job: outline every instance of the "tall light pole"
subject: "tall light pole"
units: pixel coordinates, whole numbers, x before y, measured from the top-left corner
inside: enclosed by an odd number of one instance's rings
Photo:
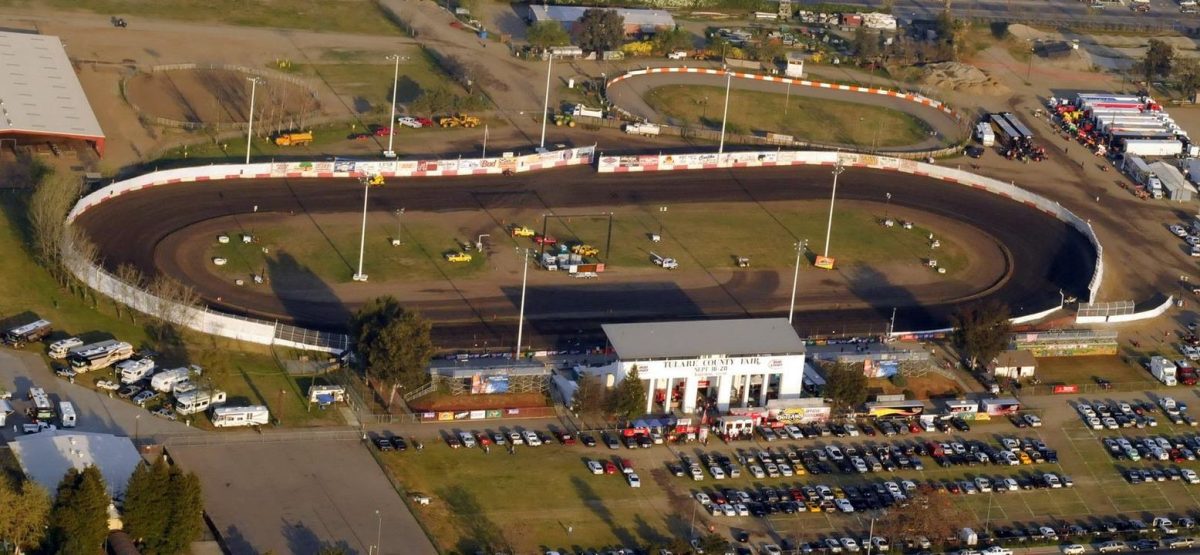
[[[380,511],[376,508],[375,513],[377,517],[377,539],[375,548],[377,554],[381,554],[381,540],[382,516]]]
[[[364,197],[362,218],[360,242],[360,253],[358,263],[358,271],[351,277],[355,281],[359,281],[363,282],[367,281],[368,277],[363,271],[363,264],[365,248],[365,232],[370,182],[366,176],[360,178],[364,186]]]
[[[732,73],[726,68],[727,82],[725,94],[724,108],[722,120],[718,154],[723,154],[723,149],[724,145],[729,103]]]
[[[256,86],[259,81],[259,77],[247,78],[252,84],[252,91],[249,116],[248,125],[245,164],[249,165],[252,140],[252,130],[254,117],[254,113],[256,90]]]
[[[801,242],[796,243],[796,255],[794,272],[793,285],[791,293],[791,298],[789,306],[788,319],[790,325],[793,321],[794,309],[798,283],[798,272],[800,264],[800,259],[801,255],[807,248],[807,238]]]
[[[891,193],[888,191],[885,195],[885,220],[887,220],[890,206],[890,200],[892,197]]]
[[[541,133],[540,148],[544,149],[545,145],[545,140],[548,116],[548,104],[551,80],[551,71],[552,67],[553,53],[548,51],[548,62],[546,78],[546,82]]]
[[[831,234],[833,213],[837,187],[838,177],[844,170],[839,157],[833,172],[833,182],[830,207],[823,257],[828,258]]]
[[[514,361],[519,360],[521,349],[521,345],[523,337],[523,324],[526,299],[526,293],[528,266],[529,249],[527,247],[523,252],[522,260],[523,264],[523,272],[521,294],[521,298],[519,310],[519,319],[517,341],[514,353]],[[518,248],[518,253],[522,250]]]
[[[382,154],[388,158],[394,158],[396,155],[393,149],[393,144],[396,121],[396,106],[398,83],[398,67],[401,60],[407,60],[407,57],[403,57],[397,54],[393,54],[386,57],[395,61],[394,72],[393,87],[391,103],[391,117],[389,121],[389,135],[388,148]]]
[[[397,233],[396,238],[398,242],[402,242],[402,217],[405,211],[405,208],[401,208],[396,210],[397,224]]]
[[[661,239],[664,229],[663,215],[668,211],[668,206],[660,206],[659,209],[660,216],[658,217],[660,226],[659,235],[660,239]]]
[[[486,149],[489,132],[488,125],[485,124],[485,128],[483,138],[481,154],[481,158],[486,158]]]

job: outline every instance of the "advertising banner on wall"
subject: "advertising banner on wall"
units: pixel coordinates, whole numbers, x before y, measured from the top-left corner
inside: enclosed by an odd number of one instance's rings
[[[504,375],[496,376],[483,376],[482,373],[475,373],[472,377],[472,381],[471,394],[490,394],[507,393],[509,388],[509,377]]]
[[[397,161],[396,166],[397,172],[403,172],[407,173],[410,172],[417,171],[420,163],[419,161]]]
[[[289,164],[282,162],[271,163],[271,170],[270,170],[273,175],[284,175],[288,172],[288,168]]]
[[[436,171],[440,169],[439,161],[427,160],[422,160],[417,162],[417,166],[416,171],[428,172],[432,171]]]
[[[472,420],[480,420],[486,418],[486,410],[474,410],[470,411],[469,418]]]
[[[573,150],[573,158],[591,158],[595,153],[595,145],[590,146],[577,148]]]
[[[338,172],[354,172],[356,162],[352,161],[335,161],[333,164],[333,171]]]
[[[481,161],[477,159],[467,159],[465,160],[460,160],[458,164],[458,171],[472,171],[481,168]]]
[[[497,409],[487,409],[486,412],[486,419],[495,419],[502,418],[503,414],[501,410]]]
[[[619,165],[619,157],[613,156],[601,156],[598,162],[598,170],[600,173],[613,172]]]
[[[453,171],[458,170],[459,166],[459,160],[454,159],[452,160],[443,160],[439,161],[439,166],[442,171]]]

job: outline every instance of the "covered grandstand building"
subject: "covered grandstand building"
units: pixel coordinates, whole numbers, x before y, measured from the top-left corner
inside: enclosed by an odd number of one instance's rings
[[[54,36],[0,31],[0,147],[9,142],[13,146],[51,143],[59,144],[72,140],[84,141],[92,146],[98,154],[103,154],[105,137],[59,38]]]

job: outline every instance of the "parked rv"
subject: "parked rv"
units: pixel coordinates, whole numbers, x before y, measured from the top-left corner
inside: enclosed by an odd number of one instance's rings
[[[148,358],[141,358],[139,359],[131,359],[120,362],[115,367],[119,375],[122,384],[131,384],[136,383],[150,376],[153,372],[156,366],[155,360]]]
[[[13,328],[5,332],[4,341],[14,347],[19,347],[27,343],[39,341],[47,336],[52,331],[51,322],[39,319],[33,322]]]
[[[77,416],[72,403],[65,401],[59,403],[60,413],[59,411],[60,427],[63,428],[72,428],[76,426],[77,422]]]
[[[151,379],[150,385],[153,390],[169,394],[179,385],[189,381],[190,374],[189,369],[185,367],[180,367],[155,374]]]
[[[106,368],[118,362],[128,359],[133,356],[133,347],[129,343],[112,340],[107,340],[74,349],[67,356],[69,362],[74,370],[79,373]]]
[[[30,389],[28,396],[33,405],[28,412],[29,417],[39,421],[50,420],[55,417],[55,411],[49,397],[43,388],[34,387]]]
[[[212,424],[216,427],[232,427],[265,425],[269,423],[269,412],[267,406],[246,406],[242,407],[217,407],[212,410]]]
[[[211,406],[213,407],[222,405],[226,402],[227,396],[225,392],[219,390],[211,391],[206,391],[195,389],[182,393],[176,393],[175,411],[181,415],[188,415],[202,412],[206,410]]]
[[[49,357],[53,359],[66,359],[71,350],[84,345],[83,341],[76,337],[65,338],[54,342],[49,346],[48,353]]]

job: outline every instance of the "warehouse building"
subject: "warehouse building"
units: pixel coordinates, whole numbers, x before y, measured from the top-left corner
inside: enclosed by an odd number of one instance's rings
[[[714,406],[723,413],[736,405],[765,407],[771,399],[796,399],[802,397],[805,366],[805,344],[785,318],[773,318],[626,324],[607,324],[602,326],[617,360],[613,364],[592,370],[610,376],[609,384],[619,383],[636,368],[639,378],[646,383],[647,413],[680,411],[692,414],[699,406]]]
[[[91,145],[98,154],[103,154],[105,138],[59,37],[26,33],[0,32],[0,146],[55,145],[66,144],[70,141],[83,141]]]
[[[647,35],[652,35],[661,30],[675,29],[675,23],[671,14],[663,10],[616,8],[534,4],[530,8],[530,23],[552,21],[560,23],[570,32],[574,33],[576,23],[588,9],[598,8],[617,12],[623,19],[626,38]]]

